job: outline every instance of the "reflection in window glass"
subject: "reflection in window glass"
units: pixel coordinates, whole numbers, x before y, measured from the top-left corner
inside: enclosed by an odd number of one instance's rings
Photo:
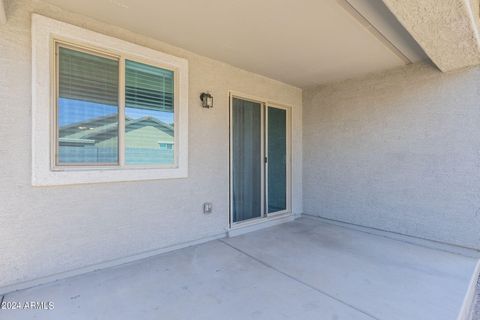
[[[69,49],[59,46],[58,55],[59,76],[58,81],[57,120],[58,135],[56,160],[57,164],[110,164],[118,162],[118,60],[116,60]]]
[[[174,72],[164,69],[132,61],[126,60],[125,80],[126,84],[125,93],[125,158],[126,164],[152,164],[169,165],[174,164],[174,97]]]

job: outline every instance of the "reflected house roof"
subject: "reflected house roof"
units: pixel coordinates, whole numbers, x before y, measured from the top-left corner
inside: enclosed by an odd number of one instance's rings
[[[60,127],[60,142],[63,144],[83,144],[93,144],[110,139],[114,138],[118,136],[118,118],[115,114],[95,118],[85,121],[75,123]],[[151,126],[156,128],[166,134],[172,137],[172,142],[174,135],[174,126],[152,117],[147,116],[136,119],[125,117],[125,129],[127,133],[144,127]]]

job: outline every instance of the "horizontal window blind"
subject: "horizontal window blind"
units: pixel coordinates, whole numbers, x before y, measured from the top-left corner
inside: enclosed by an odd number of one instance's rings
[[[84,100],[101,104],[114,105],[118,104],[118,92],[119,83],[118,60],[108,58],[60,47],[59,50],[59,94],[60,98],[65,98],[77,100]]]
[[[119,114],[119,60],[58,45],[58,76],[57,122],[58,134],[56,157],[57,155],[57,164],[118,164],[119,154],[119,117],[124,117],[125,129],[124,133],[125,161],[127,165],[155,164],[160,165],[171,165],[175,163],[174,71],[125,59],[125,114]]]
[[[170,165],[174,163],[174,102],[173,98],[174,82],[173,72],[165,69],[127,60],[125,66],[126,89],[125,110],[125,158],[126,164],[157,164]],[[163,143],[168,143],[173,147],[165,148]]]
[[[152,66],[132,61],[126,59],[126,105],[140,109],[147,109],[174,113],[174,72],[172,71]]]

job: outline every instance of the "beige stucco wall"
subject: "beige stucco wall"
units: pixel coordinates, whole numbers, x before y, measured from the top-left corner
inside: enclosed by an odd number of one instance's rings
[[[0,135],[2,139],[0,146],[0,276],[0,288],[10,285],[143,252],[224,233],[228,222],[228,118],[228,91],[233,90],[270,99],[293,106],[293,212],[302,213],[301,191],[302,167],[302,93],[300,89],[257,75],[127,31],[66,12],[38,1],[6,1],[8,23],[0,27]],[[31,187],[31,47],[30,17],[33,12],[188,59],[189,67],[189,178],[183,179],[120,183],[110,183],[54,187]],[[215,108],[208,110],[200,107],[198,94],[208,89],[214,96]],[[214,214],[202,215],[202,202],[213,202]]]
[[[480,250],[480,67],[446,74],[427,63],[420,63],[382,73],[328,85],[304,91],[304,120],[303,124],[304,140],[304,213],[328,218],[473,248]]]

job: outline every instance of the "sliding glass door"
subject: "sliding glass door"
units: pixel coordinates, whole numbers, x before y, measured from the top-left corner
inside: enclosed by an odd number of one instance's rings
[[[267,214],[282,212],[287,210],[287,127],[287,111],[286,109],[269,106],[267,108],[267,124],[266,131],[267,159],[266,164],[267,188]]]
[[[265,102],[247,99],[235,96],[231,96],[230,123],[230,151],[231,161],[230,180],[231,223],[235,224],[249,220],[256,219],[279,213],[286,213],[289,209],[289,154],[288,109],[269,105]]]
[[[232,121],[231,120],[232,134],[231,146],[232,152],[232,195],[231,199],[232,203],[232,208],[233,222],[238,222],[250,219],[262,217],[263,207],[262,186],[263,182],[262,143],[262,104],[257,102],[233,98],[231,111]]]

